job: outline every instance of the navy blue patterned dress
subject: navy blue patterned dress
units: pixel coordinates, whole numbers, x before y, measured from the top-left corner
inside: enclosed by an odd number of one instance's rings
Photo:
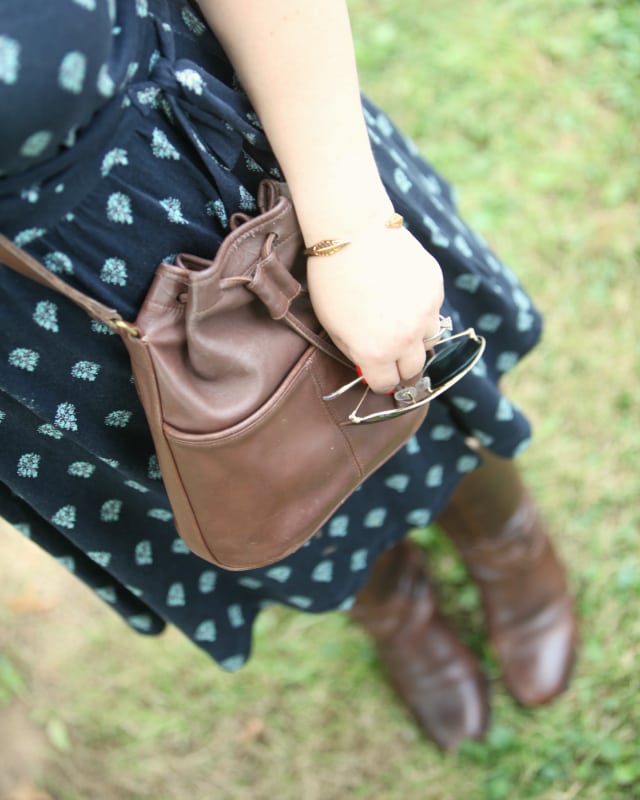
[[[538,341],[541,320],[515,276],[459,218],[450,189],[381,111],[364,99],[366,117],[377,162],[390,196],[412,231],[443,266],[446,288],[444,313],[452,315],[457,329],[473,326],[488,339],[486,355],[474,371],[434,405],[418,435],[355,494],[307,545],[274,566],[238,573],[217,569],[188,552],[176,533],[146,423],[131,380],[128,358],[119,339],[64,299],[0,266],[3,328],[0,332],[0,514],[83,580],[139,632],[159,633],[168,622],[176,626],[227,670],[239,669],[250,655],[252,623],[262,607],[274,601],[309,612],[348,607],[378,553],[403,537],[409,528],[426,525],[441,510],[460,477],[479,463],[467,440],[471,436],[500,455],[514,456],[527,445],[530,432],[524,415],[496,388],[500,378]],[[265,136],[219,45],[192,4],[157,0],[7,0],[0,25],[0,229],[68,282],[134,319],[158,263],[182,251],[213,257],[234,211],[253,212],[256,187],[264,177],[282,177]]]

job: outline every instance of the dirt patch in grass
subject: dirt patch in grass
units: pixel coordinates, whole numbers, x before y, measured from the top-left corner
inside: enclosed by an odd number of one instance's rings
[[[28,797],[27,791],[40,779],[50,746],[44,732],[31,720],[28,708],[21,702],[15,701],[8,706],[0,709],[0,799],[5,800],[16,800],[23,797]]]
[[[0,673],[0,800],[45,800],[50,796],[36,787],[47,771],[47,765],[64,747],[64,734],[46,711],[56,705],[56,679],[61,669],[83,642],[87,627],[98,615],[108,613],[91,593],[63,568],[7,524],[0,520],[0,563],[11,566],[4,571],[0,587],[0,657],[3,661],[3,669]],[[23,656],[29,654],[28,664]]]

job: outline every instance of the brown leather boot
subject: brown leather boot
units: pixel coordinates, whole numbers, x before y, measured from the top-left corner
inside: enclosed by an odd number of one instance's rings
[[[471,652],[458,640],[437,608],[435,595],[429,584],[419,548],[409,540],[404,540],[376,560],[367,584],[358,594],[351,614],[372,636],[395,689],[424,732],[442,749],[453,750],[463,739],[479,739],[487,729],[489,714],[488,686]]]
[[[481,593],[489,635],[502,668],[505,682],[512,695],[523,705],[532,706],[547,703],[567,687],[575,658],[577,645],[577,627],[575,611],[568,589],[565,572],[554,551],[533,498],[525,487],[513,462],[482,450],[483,466],[463,478],[437,521],[456,545]]]

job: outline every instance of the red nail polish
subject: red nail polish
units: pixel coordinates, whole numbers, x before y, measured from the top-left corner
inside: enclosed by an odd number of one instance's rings
[[[355,365],[355,369],[358,376],[362,378],[363,373],[361,368],[357,365]],[[364,385],[367,385],[367,383],[365,379],[362,380],[362,381]]]

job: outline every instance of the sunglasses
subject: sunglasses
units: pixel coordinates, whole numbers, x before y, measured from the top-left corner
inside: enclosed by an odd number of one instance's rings
[[[374,413],[359,415],[370,389],[367,385],[356,407],[347,417],[350,422],[356,424],[377,422],[393,418],[423,407],[445,392],[471,371],[481,358],[486,344],[485,339],[477,334],[472,327],[462,332],[451,335],[429,344],[429,356],[426,360],[420,376],[413,385],[398,387],[392,395],[397,407]],[[323,400],[330,401],[341,396],[364,381],[360,376],[330,394],[323,396]]]

